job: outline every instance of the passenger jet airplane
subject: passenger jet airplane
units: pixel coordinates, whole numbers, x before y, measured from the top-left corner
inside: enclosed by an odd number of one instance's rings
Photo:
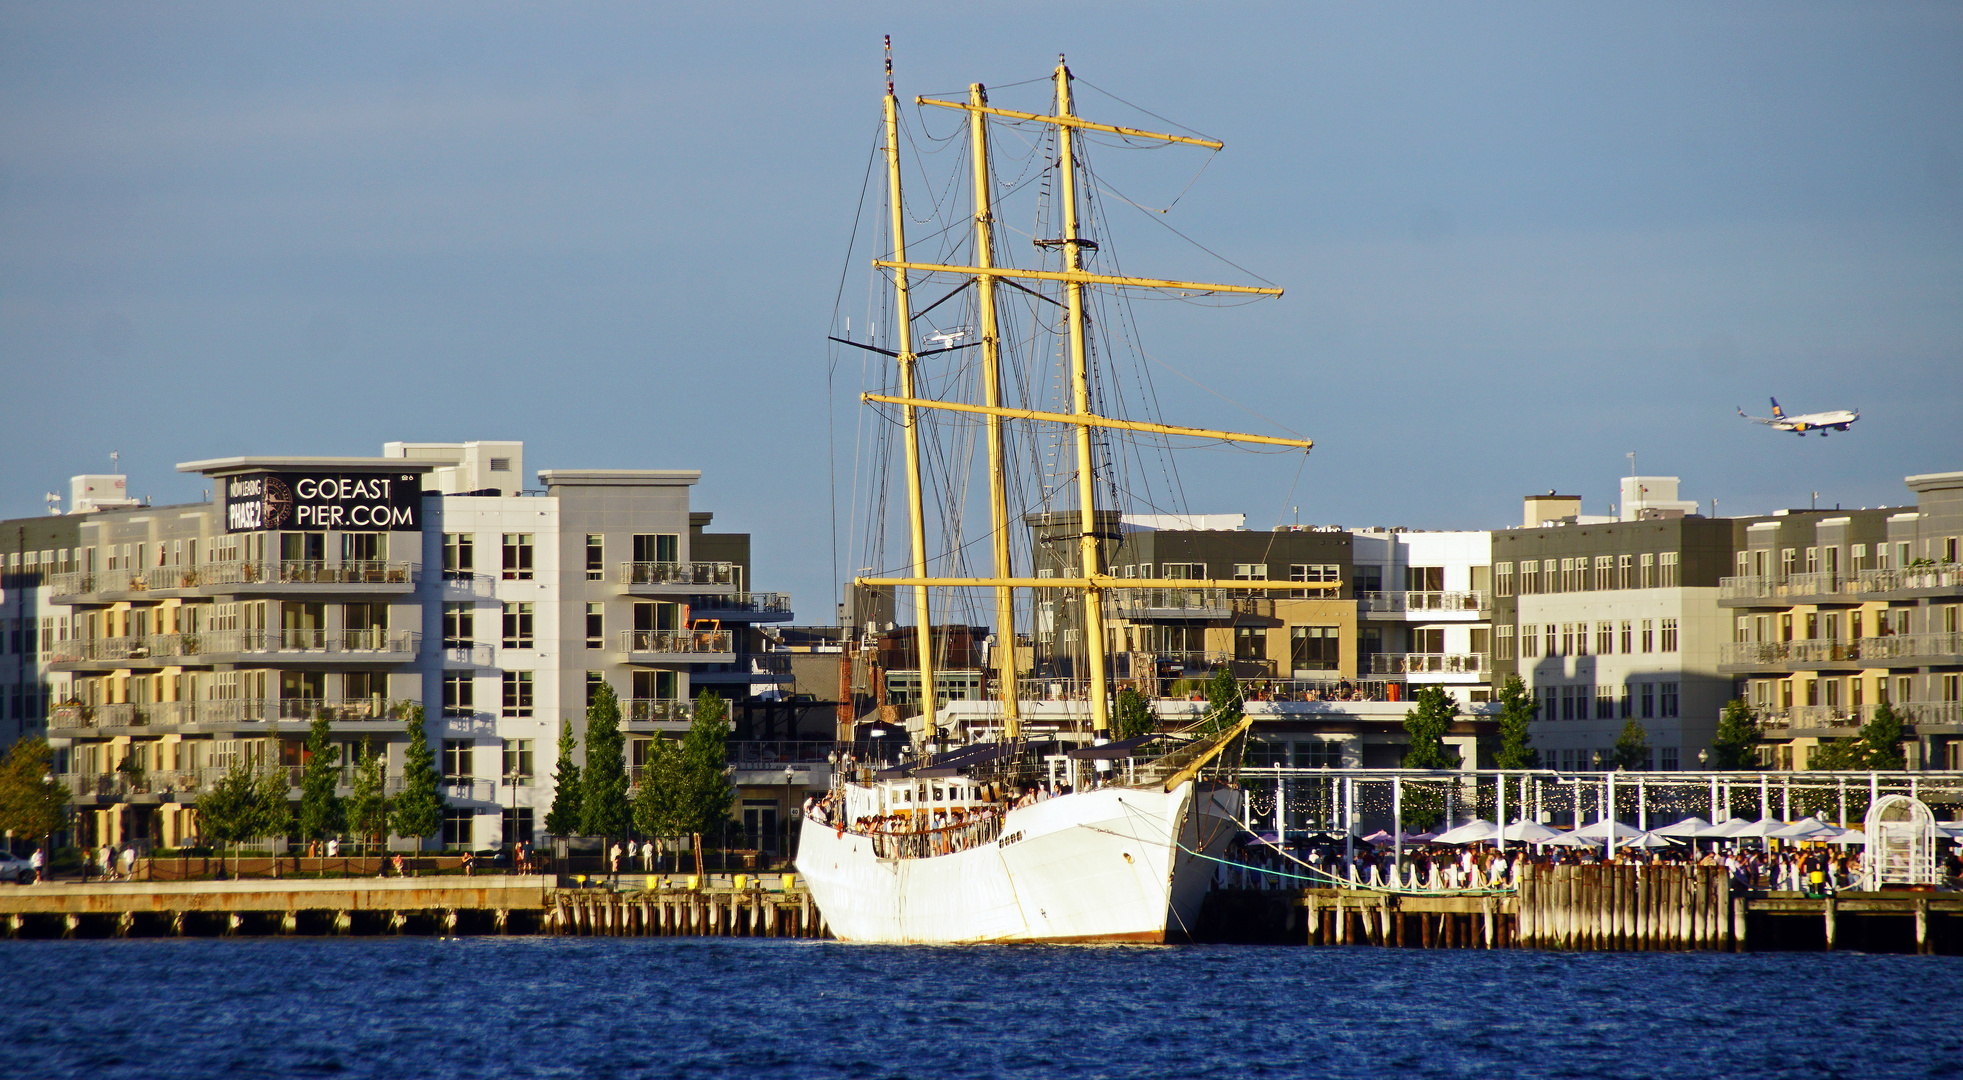
[[[1775,398],[1771,399],[1772,417],[1749,417],[1741,408],[1737,411],[1741,417],[1784,431],[1790,431],[1802,437],[1810,430],[1816,430],[1824,437],[1832,430],[1847,431],[1852,423],[1859,419],[1859,411],[1839,410],[1793,416],[1786,415]]]

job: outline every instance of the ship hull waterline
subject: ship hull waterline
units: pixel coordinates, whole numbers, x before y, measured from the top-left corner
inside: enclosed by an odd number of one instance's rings
[[[1218,859],[1236,830],[1241,792],[1232,786],[1188,781],[1170,790],[1113,787],[1075,793],[1009,811],[997,839],[957,853],[924,858],[881,858],[869,838],[806,818],[796,865],[833,936],[844,942],[898,944],[1033,943],[1166,943],[1190,939]]]

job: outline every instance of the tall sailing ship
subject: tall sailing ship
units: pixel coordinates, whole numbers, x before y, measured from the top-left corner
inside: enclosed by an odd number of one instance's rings
[[[1088,258],[1110,243],[1086,208],[1099,183],[1086,166],[1086,140],[1099,135],[1124,146],[1222,146],[1217,140],[1093,122],[1074,111],[1072,74],[1060,57],[1049,112],[1016,111],[991,105],[986,88],[973,83],[965,101],[916,97],[918,110],[947,110],[966,120],[971,221],[952,220],[953,190],[930,191],[933,258],[908,251],[907,230],[916,210],[902,196],[902,177],[922,155],[904,141],[888,43],[881,147],[888,232],[874,246],[880,324],[831,338],[878,365],[880,390],[860,397],[897,438],[905,479],[907,556],[900,573],[862,573],[853,588],[911,596],[922,713],[912,751],[897,764],[844,762],[827,797],[802,820],[797,866],[832,931],[842,941],[890,943],[1037,942],[1167,942],[1190,935],[1215,868],[1236,831],[1241,797],[1236,775],[1249,721],[1202,714],[1189,728],[1112,738],[1113,684],[1104,608],[1129,589],[1163,589],[1164,579],[1114,576],[1104,562],[1117,515],[1115,477],[1128,459],[1115,440],[1146,441],[1168,451],[1173,439],[1308,450],[1309,440],[1201,429],[1115,415],[1120,391],[1094,327],[1125,318],[1092,319],[1096,298],[1145,291],[1179,298],[1280,296],[1280,288],[1131,277],[1089,269]],[[943,696],[933,618],[936,591],[943,611],[992,593],[994,703],[979,722],[936,714]],[[1062,601],[1078,623],[1070,679],[1046,684],[1066,703],[1026,701],[1017,659],[1018,589],[1047,626]],[[961,529],[965,489],[952,460],[978,436],[986,449],[989,574],[967,572],[968,551],[983,549]],[[1064,573],[1014,573],[1013,543],[1031,508],[1072,523],[1062,543],[1077,548]],[[998,193],[1033,192],[1042,210],[1032,242],[1046,266],[1024,269],[997,258]],[[1181,589],[1300,590],[1334,586],[1298,582],[1179,580]],[[1055,360],[1054,407],[1040,408],[1043,379],[1015,356],[1033,357],[1040,337]],[[990,140],[1005,134],[1022,142],[1021,177],[1000,179]],[[1034,313],[1027,336],[1006,326],[1004,289]],[[945,325],[929,316],[958,296],[970,326]],[[1027,483],[1016,452],[1048,432],[1051,453],[1032,452]],[[951,291],[924,306],[914,304],[913,288],[932,281]],[[938,552],[930,561],[928,489],[935,488]],[[867,529],[869,563],[876,567],[884,518]],[[928,154],[958,143],[958,131],[935,141]],[[954,445],[923,446],[923,428]]]

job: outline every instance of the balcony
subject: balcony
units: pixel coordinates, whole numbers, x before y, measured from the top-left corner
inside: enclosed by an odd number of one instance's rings
[[[51,707],[48,723],[51,733],[109,729],[184,727],[279,723],[304,724],[321,717],[335,723],[360,722],[398,724],[407,720],[415,703],[374,698],[346,699],[285,698],[281,699],[228,699],[172,702],[88,704],[69,702]]]
[[[129,568],[52,575],[48,582],[54,595],[66,603],[87,597],[102,601],[157,595],[227,595],[252,592],[406,594],[413,590],[416,564],[407,562],[363,561],[330,562],[309,560],[261,562],[231,561],[167,567]]]
[[[1488,653],[1375,653],[1370,655],[1369,674],[1376,675],[1446,674],[1483,675],[1489,671]]]
[[[620,649],[632,663],[680,664],[699,663],[729,663],[735,660],[732,643],[732,632],[727,630],[622,630]]]
[[[740,565],[732,562],[630,562],[621,564],[619,582],[631,592],[670,595],[708,588],[737,591],[742,589],[742,570]]]
[[[1358,593],[1359,610],[1366,618],[1435,620],[1445,618],[1476,618],[1490,615],[1492,594],[1484,591],[1378,591]]]
[[[331,630],[285,628],[261,630],[221,631],[202,635],[201,648],[214,659],[231,655],[248,662],[295,661],[356,662],[392,664],[414,661],[422,635],[412,632],[394,632],[384,629]]]
[[[1780,606],[1803,603],[1892,599],[1963,591],[1963,564],[1943,564],[1888,570],[1862,570],[1849,573],[1829,572],[1802,573],[1779,576],[1735,576],[1721,579],[1718,593],[1721,606]]]
[[[695,596],[690,599],[690,614],[692,618],[708,618],[741,623],[789,621],[795,617],[790,604],[790,595],[786,593],[756,593],[736,592],[727,594]]]
[[[1730,675],[1761,671],[1816,670],[1825,665],[1841,665],[1882,667],[1963,662],[1963,632],[1914,635],[1894,635],[1856,639],[1800,639],[1784,642],[1731,642],[1720,646],[1719,670]]]
[[[656,722],[661,721],[686,721],[692,719],[694,702],[683,699],[649,698],[631,698],[623,701],[623,718],[628,721]]]
[[[1106,612],[1110,617],[1136,622],[1169,621],[1216,621],[1230,619],[1234,613],[1233,602],[1227,589],[1188,589],[1166,588],[1162,589],[1119,589],[1108,592],[1105,597]]]
[[[1871,721],[1878,706],[1868,703],[1858,708],[1824,705],[1797,705],[1781,710],[1767,711],[1759,715],[1760,726],[1766,733],[1780,738],[1812,736],[1827,738],[1853,737],[1866,724]],[[1929,729],[1963,728],[1963,702],[1896,703],[1894,710],[1907,726],[1910,734],[1948,733],[1934,732]]]

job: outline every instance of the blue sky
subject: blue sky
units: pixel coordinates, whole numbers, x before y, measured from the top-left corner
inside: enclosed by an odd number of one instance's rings
[[[1605,511],[1632,450],[1642,471],[1682,476],[1684,494],[1738,514],[1807,503],[1902,504],[1901,476],[1963,466],[1963,4],[1316,5],[1000,4],[990,6],[469,4],[161,5],[0,3],[0,376],[7,387],[0,516],[30,515],[75,472],[106,471],[114,449],[136,492],[171,502],[199,495],[174,462],[239,453],[373,454],[388,439],[524,438],[531,467],[700,467],[697,505],[756,535],[757,586],[792,590],[803,619],[830,619],[825,335],[879,104],[879,35],[893,33],[903,94],[1041,78],[1062,51],[1083,80],[1227,142],[1168,221],[1289,291],[1281,301],[1222,311],[1154,310],[1145,327],[1153,351],[1206,385],[1318,440],[1306,471],[1217,460],[1199,511],[1243,511],[1262,526],[1299,504],[1303,522],[1459,528],[1513,525],[1522,493],[1558,487]],[[1860,407],[1864,419],[1848,436],[1799,440],[1736,420],[1734,404],[1762,414],[1768,394],[1794,409]],[[1201,278],[1231,273],[1141,221],[1126,266]],[[1219,397],[1161,397],[1179,422],[1266,430]],[[1141,201],[1168,201],[1191,171],[1140,177]],[[850,454],[850,401],[834,407]]]

